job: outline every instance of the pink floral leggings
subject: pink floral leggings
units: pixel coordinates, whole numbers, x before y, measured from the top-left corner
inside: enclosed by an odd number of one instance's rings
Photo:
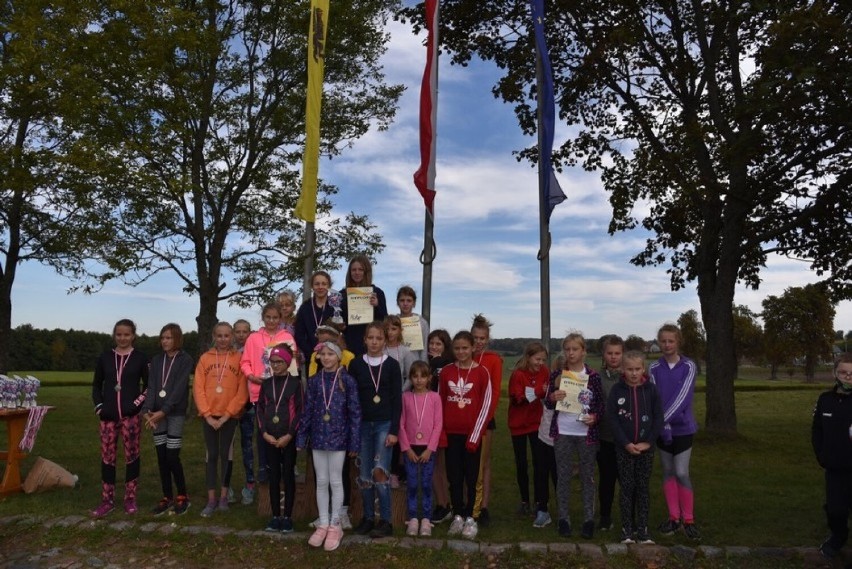
[[[116,480],[117,445],[119,430],[123,441],[126,465],[125,482],[135,481],[139,477],[140,467],[141,415],[135,415],[130,417],[125,417],[118,421],[100,421],[100,434],[102,461],[101,469],[103,483],[114,485]]]

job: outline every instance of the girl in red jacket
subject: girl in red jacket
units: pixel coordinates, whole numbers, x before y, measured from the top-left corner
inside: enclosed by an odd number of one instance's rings
[[[468,539],[474,539],[479,531],[472,515],[480,464],[481,444],[488,420],[492,396],[492,387],[487,369],[473,361],[473,337],[469,332],[461,331],[453,339],[453,350],[456,362],[441,369],[439,394],[442,402],[443,424],[447,439],[446,458],[446,467],[450,488],[450,493],[455,516],[449,530],[449,535],[461,535]],[[467,503],[463,502],[465,485],[467,490]]]
[[[530,515],[529,478],[527,464],[527,440],[532,454],[534,498],[537,506],[542,503],[541,484],[536,457],[540,454],[537,448],[539,442],[538,431],[543,411],[542,399],[545,395],[549,378],[549,371],[546,364],[548,356],[545,346],[539,342],[533,342],[527,345],[522,356],[518,361],[509,381],[509,391],[508,426],[511,434],[515,460],[516,476],[521,498],[521,502],[518,512],[519,517]]]

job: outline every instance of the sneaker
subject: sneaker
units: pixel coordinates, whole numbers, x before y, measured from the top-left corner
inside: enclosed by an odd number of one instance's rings
[[[559,519],[558,522],[558,532],[561,537],[571,537],[572,533],[570,522],[566,519]]]
[[[681,525],[679,520],[668,519],[659,525],[658,529],[659,533],[665,536],[671,535],[680,530]]]
[[[633,539],[633,535],[629,528],[622,528],[621,537],[621,544],[632,544],[636,541]]]
[[[163,497],[158,503],[152,510],[152,514],[155,516],[159,516],[171,510],[174,504],[172,499],[168,497]]]
[[[460,535],[462,531],[464,524],[463,518],[459,515],[455,515],[451,524],[448,531],[448,535],[451,536]]]
[[[550,515],[547,511],[538,511],[535,519],[533,523],[533,528],[543,528],[552,523],[552,519]]]
[[[233,489],[229,487],[228,489],[227,496],[227,500],[229,504],[231,504],[236,503],[237,499],[235,493]]]
[[[613,528],[613,524],[611,516],[601,516],[599,526],[600,531],[607,531]]]
[[[280,533],[292,533],[294,530],[294,525],[291,517],[281,517],[280,520]]]
[[[264,531],[269,532],[281,532],[281,519],[278,517],[273,517],[265,527]]]
[[[439,524],[452,519],[453,515],[452,511],[449,507],[443,506],[437,506],[434,510],[432,515],[431,520],[433,524]]]
[[[838,556],[840,552],[838,548],[834,545],[831,538],[829,538],[822,543],[819,548],[819,551],[822,556],[827,559],[832,559]]]
[[[319,517],[317,518],[308,524],[310,528],[315,528],[319,526],[320,519]]]
[[[352,528],[351,520],[348,514],[348,511],[346,512],[341,511],[340,516],[340,521],[341,529],[346,530],[351,530]]]
[[[173,511],[174,515],[180,515],[185,514],[189,507],[190,507],[190,503],[187,497],[188,496],[180,495],[176,499],[174,504]]]
[[[343,533],[341,526],[337,525],[331,525],[328,529],[324,544],[324,550],[329,552],[337,549],[342,541]]]
[[[380,519],[373,529],[369,532],[369,536],[374,539],[382,538],[387,537],[391,537],[393,533],[393,525],[386,520]]]
[[[585,539],[592,539],[594,535],[595,524],[593,520],[586,520],[583,524],[581,530],[581,537]]]
[[[476,538],[478,531],[478,526],[476,521],[471,517],[469,517],[465,520],[461,534],[465,539],[473,540]]]
[[[530,508],[528,502],[521,502],[516,512],[516,516],[521,517],[526,517],[530,515]]]
[[[126,498],[124,501],[124,508],[125,512],[129,515],[135,515],[138,511],[136,500],[132,498]]]
[[[318,548],[322,546],[326,538],[329,528],[329,526],[318,526],[308,540],[308,544],[312,547]]]
[[[254,498],[254,488],[244,487],[241,491],[241,501],[242,505],[252,505]]]
[[[653,545],[654,543],[649,534],[647,528],[643,528],[638,530],[636,534],[636,543],[646,545]]]
[[[217,510],[222,512],[226,512],[229,511],[229,506],[228,502],[227,497],[221,497],[218,503]]]
[[[398,489],[400,486],[400,481],[398,475],[394,474],[391,474],[390,479],[390,488],[393,489]]]
[[[211,517],[217,508],[217,501],[209,501],[202,510],[200,514],[203,517]]]
[[[411,518],[406,525],[406,535],[411,536],[418,536],[420,528],[419,527],[419,520],[416,518]]]
[[[374,529],[375,525],[374,520],[364,517],[361,521],[358,526],[354,530],[356,534],[361,535],[368,535]]]
[[[490,516],[489,512],[487,508],[483,507],[480,511],[480,514],[476,521],[484,528],[489,527],[490,525]]]
[[[91,511],[91,515],[96,518],[100,518],[106,516],[114,510],[114,502],[103,501],[98,507]]]
[[[686,523],[683,527],[685,535],[690,539],[696,541],[701,540],[701,536],[699,531],[697,527],[694,523]]]
[[[430,537],[432,534],[432,529],[433,525],[431,521],[427,518],[423,518],[420,523],[420,530],[419,535],[425,537]]]

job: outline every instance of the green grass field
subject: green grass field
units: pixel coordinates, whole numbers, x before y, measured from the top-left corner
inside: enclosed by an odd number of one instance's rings
[[[758,546],[810,546],[824,539],[825,527],[821,506],[823,497],[822,472],[813,458],[809,439],[811,415],[817,393],[809,390],[738,392],[737,403],[740,436],[732,440],[715,439],[700,431],[696,438],[691,470],[696,496],[696,516],[706,544]],[[99,461],[98,422],[91,410],[90,389],[84,386],[66,387],[60,385],[75,381],[88,383],[88,374],[39,373],[45,384],[39,394],[39,403],[57,407],[46,418],[33,452],[24,465],[25,474],[36,454],[55,461],[81,477],[81,489],[61,490],[35,495],[16,495],[0,499],[0,510],[5,515],[31,512],[55,515],[84,514],[99,501]],[[519,503],[509,432],[506,427],[506,393],[499,409],[493,463],[492,527],[480,531],[482,542],[552,541],[558,539],[552,526],[542,530],[532,528],[531,519],[518,520],[513,514]],[[203,519],[198,516],[204,496],[204,456],[200,422],[188,421],[182,455],[194,504],[188,515],[172,520],[185,525],[226,523],[223,518]],[[143,433],[140,505],[143,513],[160,497],[155,455],[148,431]],[[258,517],[254,508],[235,506],[227,518],[227,525],[240,529],[261,529],[267,520]],[[659,467],[656,463],[652,488],[652,521],[654,525],[664,518],[664,504],[659,484]],[[572,519],[581,520],[579,490],[575,480]],[[653,535],[661,545],[686,543],[683,536],[669,538]],[[244,480],[238,457],[232,486],[239,488]],[[704,397],[695,396],[699,423],[703,423]],[[613,542],[617,536],[598,532],[595,543]],[[552,492],[550,512],[555,513],[555,500]],[[435,533],[443,537],[447,524]],[[119,481],[124,475],[119,467]]]

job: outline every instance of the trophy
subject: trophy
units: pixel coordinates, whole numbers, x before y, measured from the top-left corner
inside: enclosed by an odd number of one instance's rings
[[[342,316],[342,295],[337,291],[333,290],[328,293],[328,303],[332,308],[334,313],[331,319],[334,324],[343,324],[344,320]]]

